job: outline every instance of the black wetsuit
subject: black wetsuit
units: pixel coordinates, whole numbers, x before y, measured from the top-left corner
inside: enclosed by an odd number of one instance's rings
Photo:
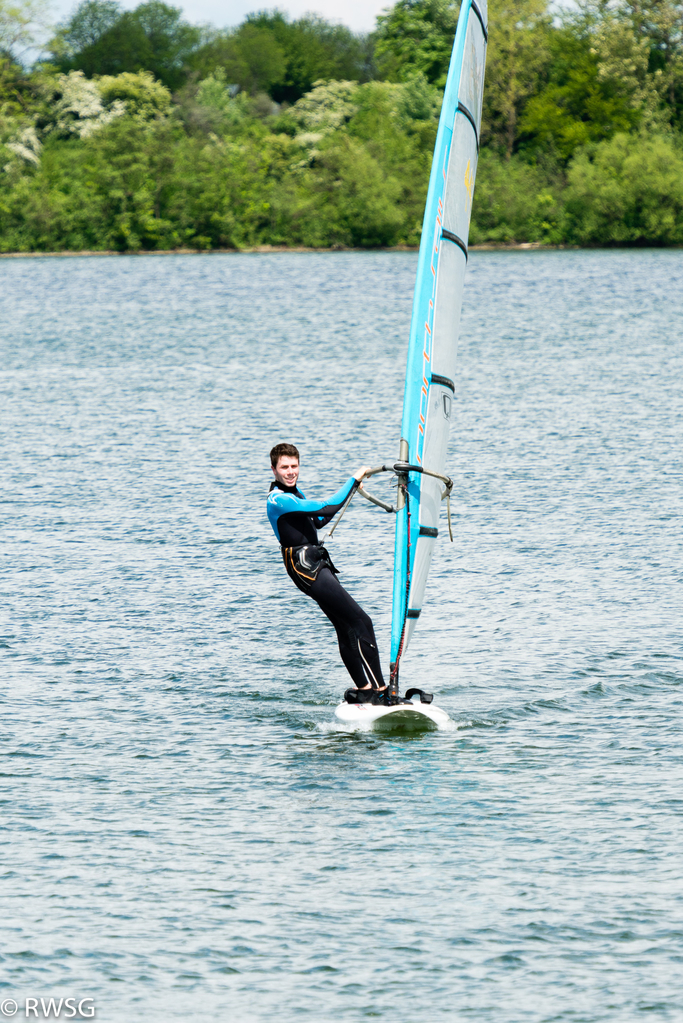
[[[334,567],[325,548],[318,543],[317,529],[327,525],[359,483],[353,477],[327,502],[309,501],[296,487],[288,488],[276,481],[271,485],[267,509],[270,522],[281,545],[283,559],[288,573],[299,589],[314,599],[336,629],[341,657],[357,688],[364,688],[369,684],[374,688],[382,688],[384,684],[373,626],[370,618],[344,589],[336,578],[337,571]]]

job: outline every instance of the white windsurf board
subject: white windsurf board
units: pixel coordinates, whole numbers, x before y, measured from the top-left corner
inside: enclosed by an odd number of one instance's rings
[[[350,704],[342,701],[335,710],[335,715],[340,721],[362,729],[389,730],[404,730],[436,729],[450,721],[449,715],[442,709],[432,704],[413,703],[409,704],[398,704],[394,706],[378,706],[370,704]]]

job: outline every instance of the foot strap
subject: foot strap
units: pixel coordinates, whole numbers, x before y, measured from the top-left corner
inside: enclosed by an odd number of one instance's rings
[[[373,696],[377,691],[371,688],[365,689],[348,688],[344,694],[344,701],[350,704],[363,704],[372,702]]]
[[[433,700],[433,694],[429,694],[418,688],[411,688],[406,692],[405,697],[407,700],[411,700],[413,696],[418,695],[420,698],[420,702],[424,704],[430,704]]]

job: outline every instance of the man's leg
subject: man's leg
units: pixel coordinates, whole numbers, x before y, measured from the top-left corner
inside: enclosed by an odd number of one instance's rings
[[[357,688],[385,688],[374,631],[371,619],[344,589],[330,570],[324,567],[308,591],[332,623],[337,633],[341,657]]]

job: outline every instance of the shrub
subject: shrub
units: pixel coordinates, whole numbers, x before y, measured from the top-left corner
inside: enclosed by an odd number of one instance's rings
[[[566,198],[569,239],[580,244],[679,244],[683,242],[683,154],[670,137],[659,135],[634,135],[618,134],[612,139],[579,153],[569,168]]]
[[[470,233],[470,243],[536,242],[554,244],[563,241],[563,210],[561,198],[561,180],[515,156],[508,160],[489,150],[482,150],[480,154]]]

